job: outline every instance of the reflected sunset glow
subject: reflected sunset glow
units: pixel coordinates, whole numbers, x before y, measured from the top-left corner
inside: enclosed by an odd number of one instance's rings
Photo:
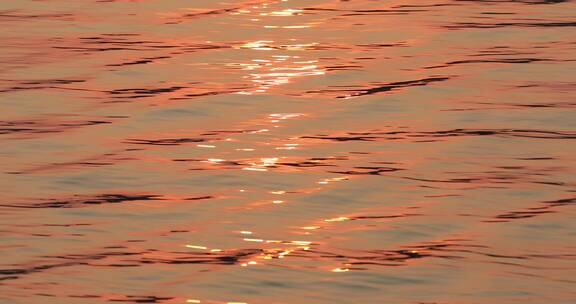
[[[352,303],[461,304],[484,303],[511,304],[573,303],[575,153],[570,149],[574,138],[574,21],[575,1],[557,0],[389,0],[197,0],[127,1],[14,0],[1,2],[0,102],[0,226],[3,235],[1,268],[2,303],[83,304],[99,303],[304,304]]]

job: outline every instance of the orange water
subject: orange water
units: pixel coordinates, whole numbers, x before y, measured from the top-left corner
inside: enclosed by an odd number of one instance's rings
[[[576,303],[575,172],[576,6],[575,1],[529,0],[420,0],[416,1],[344,0],[221,1],[217,0],[7,0],[0,2],[0,174],[0,216],[2,239],[0,303],[233,303],[266,304],[382,303],[439,304]]]

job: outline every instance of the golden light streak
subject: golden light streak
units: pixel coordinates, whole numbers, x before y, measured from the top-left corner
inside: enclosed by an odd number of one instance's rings
[[[242,239],[245,241],[252,242],[264,242],[264,240],[262,239],[257,239],[247,238]]]
[[[350,218],[346,217],[338,217],[336,218],[326,219],[323,221],[330,222],[337,222],[350,220]]]
[[[209,248],[204,246],[190,245],[184,245],[188,248],[197,249],[207,250]]]
[[[333,271],[331,272],[347,272],[351,270],[347,268],[336,268],[331,270]]]

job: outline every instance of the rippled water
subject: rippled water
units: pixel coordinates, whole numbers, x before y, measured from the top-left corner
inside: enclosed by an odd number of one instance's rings
[[[340,0],[225,1],[217,0],[13,0],[0,2],[0,99],[2,110],[0,125],[1,303],[247,303],[251,304],[398,303],[454,304],[489,303],[576,303],[575,128],[576,51],[574,1],[546,0]]]

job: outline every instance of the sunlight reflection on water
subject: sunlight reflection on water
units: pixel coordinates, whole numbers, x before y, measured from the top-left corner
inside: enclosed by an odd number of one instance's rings
[[[360,0],[202,1],[43,1],[19,0],[0,4],[3,50],[0,56],[0,90],[3,112],[0,122],[2,192],[0,202],[3,243],[0,303],[211,303],[216,304],[321,303],[572,303],[574,248],[574,138],[574,40],[569,29],[573,28],[574,1],[461,1],[455,0],[385,1]]]

